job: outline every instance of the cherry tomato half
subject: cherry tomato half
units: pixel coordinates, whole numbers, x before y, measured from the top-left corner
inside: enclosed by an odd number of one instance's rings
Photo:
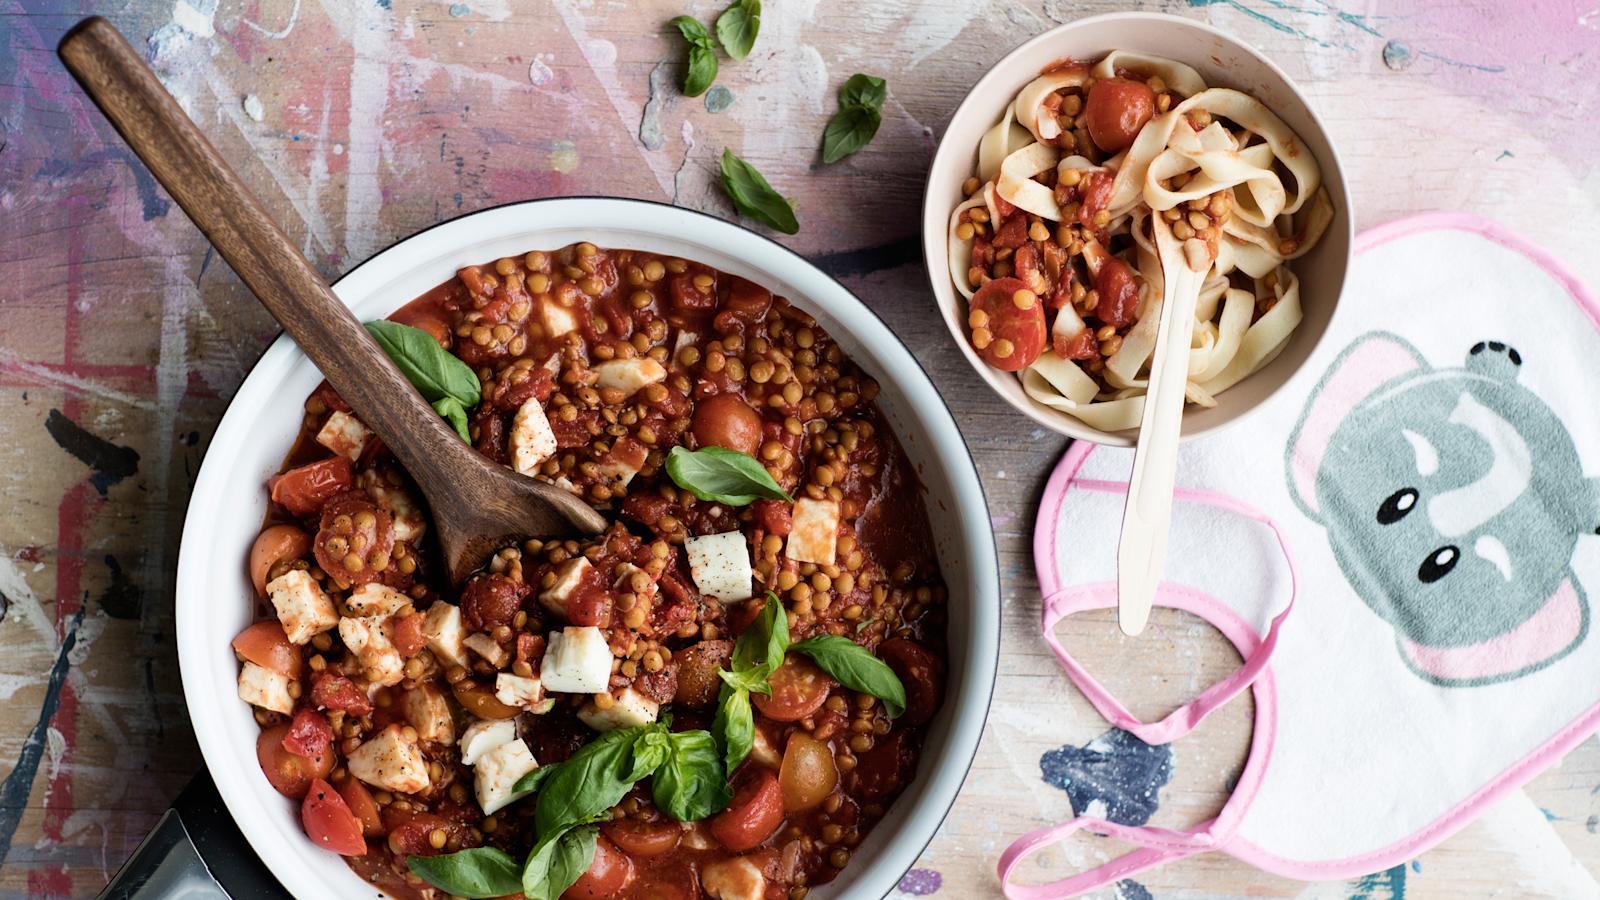
[[[299,678],[302,666],[302,659],[298,648],[288,640],[281,624],[275,620],[267,620],[249,626],[233,639],[232,646],[236,653],[245,660],[292,679]]]
[[[379,808],[369,789],[355,777],[346,777],[338,786],[339,793],[351,811],[361,823],[362,833],[365,837],[381,837],[385,832],[382,822]]]
[[[391,516],[362,492],[348,492],[332,499],[324,506],[314,548],[318,564],[341,585],[346,587],[379,579],[381,571],[388,566],[394,543],[394,534]]]
[[[342,455],[301,466],[277,476],[269,482],[271,499],[283,506],[296,516],[310,516],[316,514],[330,497],[350,489],[354,480],[352,463]]]
[[[1153,117],[1155,101],[1154,92],[1144,83],[1118,77],[1099,80],[1091,87],[1085,106],[1086,125],[1092,139],[1099,148],[1109,153],[1117,153],[1131,145],[1142,128]]]
[[[633,860],[619,850],[603,836],[596,838],[594,857],[587,871],[562,894],[563,900],[603,900],[617,895],[626,887],[633,875]]]
[[[602,826],[602,833],[622,851],[637,857],[655,857],[669,852],[676,848],[684,831],[680,824],[672,821],[646,822],[625,817]]]
[[[1046,328],[1043,303],[1020,279],[1008,277],[991,280],[976,293],[970,302],[968,322],[974,347],[987,364],[1003,371],[1020,371],[1033,363],[1043,351],[1046,339]]]
[[[311,537],[298,527],[285,523],[266,527],[257,537],[250,552],[249,565],[252,581],[259,597],[266,597],[267,576],[273,564],[281,560],[303,558],[311,549]]]
[[[316,845],[344,856],[363,856],[367,851],[362,824],[352,812],[339,792],[323,779],[317,778],[312,781],[301,808],[302,823],[307,834]]]
[[[297,799],[304,797],[315,779],[325,779],[334,767],[335,756],[330,748],[314,758],[306,758],[290,752],[284,748],[283,741],[290,729],[290,723],[282,723],[262,730],[258,737],[256,747],[259,762],[269,782],[280,794]]]
[[[824,672],[808,659],[798,654],[790,654],[769,679],[771,690],[770,696],[754,692],[752,699],[755,705],[766,718],[781,722],[795,722],[814,714],[823,706],[834,683]]]
[[[703,640],[676,653],[673,660],[678,663],[677,688],[674,703],[695,708],[708,707],[716,701],[722,682],[717,673],[726,664],[732,653],[733,642],[725,640]]]
[[[691,428],[700,447],[717,446],[754,456],[761,442],[761,416],[737,394],[725,393],[706,399],[696,405]]]
[[[833,791],[839,780],[838,769],[833,755],[827,745],[802,731],[797,730],[789,736],[783,757],[779,776],[785,808],[793,813],[818,807]]]
[[[757,765],[745,765],[734,779],[734,794],[729,806],[710,820],[709,829],[712,836],[728,850],[740,852],[759,846],[781,826],[784,819],[783,793],[776,775],[768,768]]]
[[[1095,277],[1095,285],[1099,298],[1095,314],[1102,322],[1120,329],[1133,324],[1137,319],[1139,296],[1138,282],[1129,266],[1116,257],[1106,257]]]

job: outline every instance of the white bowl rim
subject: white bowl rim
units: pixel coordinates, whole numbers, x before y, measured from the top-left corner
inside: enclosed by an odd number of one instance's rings
[[[1340,197],[1334,198],[1337,213],[1336,222],[1341,221],[1347,247],[1345,270],[1353,253],[1355,228],[1349,186],[1339,152],[1325,124],[1296,82],[1270,57],[1247,42],[1203,21],[1170,13],[1143,11],[1116,11],[1087,16],[1062,23],[1017,45],[990,66],[987,72],[972,85],[949,118],[929,167],[929,176],[924,185],[923,209],[920,226],[924,264],[937,304],[957,295],[947,278],[937,278],[933,255],[946,245],[949,210],[940,211],[942,225],[937,242],[932,239],[933,173],[947,152],[945,137],[951,124],[973,104],[980,89],[1001,78],[1010,61],[1066,32],[1094,25],[1123,22],[1190,27],[1212,35],[1241,50],[1284,81],[1319,132],[1330,152],[1329,167],[1337,174]],[[1039,424],[1070,438],[1113,447],[1134,447],[1138,429],[1121,432],[1104,432],[1031,400],[1021,405],[990,387],[998,398]],[[1263,406],[1291,380],[1298,367],[1252,405],[1223,422],[1195,429],[1185,428],[1178,438],[1181,442],[1220,432],[1249,417],[1254,410]],[[1335,294],[1330,319],[1305,352],[1307,361],[1318,351],[1339,312],[1339,296]],[[951,337],[988,388],[981,366],[985,366],[962,337],[952,332]]]
[[[398,239],[367,257],[331,283],[346,306],[358,302],[382,282],[380,271],[424,240],[449,246],[456,231],[469,238],[454,242],[460,250],[495,239],[491,234],[469,239],[475,220],[516,209],[531,209],[566,222],[565,230],[626,228],[667,233],[673,224],[696,230],[696,239],[716,239],[730,254],[768,271],[787,270],[817,286],[798,302],[824,306],[830,315],[857,317],[850,327],[871,331],[875,350],[898,359],[881,375],[907,394],[919,420],[935,437],[929,451],[957,473],[949,487],[959,505],[964,550],[975,551],[963,562],[973,570],[969,581],[984,588],[966,600],[972,612],[972,638],[965,644],[972,657],[961,676],[981,679],[980,690],[960,707],[940,712],[952,716],[945,756],[931,772],[921,760],[911,789],[896,804],[916,801],[904,827],[889,839],[851,887],[879,897],[886,896],[928,847],[949,814],[976,758],[997,681],[1001,630],[1001,598],[997,547],[979,471],[948,407],[923,366],[880,316],[836,279],[778,241],[708,213],[651,200],[590,195],[573,195],[506,202],[454,216]],[[185,626],[206,598],[185,585],[198,584],[207,562],[184,550],[197,545],[208,516],[197,514],[198,500],[218,493],[219,468],[201,460],[185,515],[175,585],[175,630],[186,705],[204,761],[230,814],[254,851],[287,891],[300,899],[325,896],[329,886],[299,864],[303,852],[326,853],[305,840],[297,820],[288,833],[256,806],[244,779],[262,777],[253,752],[240,754],[209,715],[223,703],[239,704],[230,677],[220,689],[205,655],[216,650],[185,639]],[[256,373],[304,361],[304,355],[288,335],[280,333],[250,368],[207,443],[207,458],[222,436],[232,434],[249,415],[238,402]],[[628,222],[628,210],[642,207],[663,218],[660,226],[644,227]],[[832,295],[827,305],[817,299],[819,294]],[[987,535],[987,541],[971,541],[973,534]]]

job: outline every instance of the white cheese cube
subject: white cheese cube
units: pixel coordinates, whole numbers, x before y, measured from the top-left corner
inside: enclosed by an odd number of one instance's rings
[[[290,642],[301,645],[306,644],[316,635],[338,625],[339,617],[332,600],[305,569],[293,569],[280,576],[266,586],[278,618]]]
[[[752,596],[753,573],[746,538],[740,530],[688,538],[684,544],[694,582],[701,592],[726,603],[747,599]]]
[[[383,617],[392,615],[405,606],[411,603],[411,598],[391,588],[376,582],[367,582],[356,588],[346,599],[346,606],[351,615],[363,617]]]
[[[748,758],[759,764],[775,770],[780,769],[781,765],[782,755],[772,743],[761,725],[757,724],[754,730],[752,745]]]
[[[648,451],[643,444],[628,438],[623,438],[614,445],[610,453],[597,463],[597,470],[601,478],[613,484],[628,485],[646,462]]]
[[[544,699],[544,690],[539,678],[524,677],[502,672],[497,675],[495,698],[507,706],[531,708],[541,704]]]
[[[287,715],[294,712],[294,700],[290,694],[290,679],[284,675],[265,668],[249,661],[245,661],[238,677],[238,693],[241,699],[255,706]]]
[[[660,363],[650,357],[636,357],[629,359],[616,359],[604,362],[592,368],[599,378],[594,386],[598,389],[612,388],[622,391],[625,395],[629,396],[648,385],[663,381],[666,376],[666,370]]]
[[[429,649],[440,662],[448,666],[466,666],[467,659],[464,641],[465,631],[459,607],[442,601],[434,603],[424,614],[423,630]]]
[[[368,477],[368,473],[363,473],[362,480],[368,493],[378,505],[390,514],[396,541],[415,543],[425,534],[427,522],[417,501],[407,490],[387,484],[379,477]]]
[[[836,545],[840,518],[839,503],[833,500],[816,500],[801,496],[793,506],[792,529],[786,541],[785,554],[792,559],[824,565],[833,565],[836,560]]]
[[[625,562],[618,565],[614,570],[616,576],[613,583],[613,592],[618,593],[634,593],[641,599],[647,600],[653,598],[658,592],[657,579],[652,577],[643,569],[630,563]],[[643,588],[637,587],[641,583],[645,584]]]
[[[404,691],[401,696],[401,709],[406,719],[416,730],[421,740],[442,743],[452,743],[456,740],[454,724],[444,692],[436,685],[425,683],[413,689]]]
[[[426,790],[430,783],[427,763],[416,743],[406,740],[399,725],[392,724],[348,755],[346,762],[349,772],[363,782],[382,789],[402,793],[417,793]]]
[[[602,710],[592,700],[584,705],[578,713],[578,718],[591,728],[602,732],[616,729],[647,725],[656,721],[660,704],[629,687],[614,696],[611,708]]]
[[[470,649],[496,668],[504,667],[510,659],[509,651],[500,645],[486,633],[479,632],[468,636],[464,641],[465,646]]]
[[[359,459],[372,432],[354,416],[336,409],[331,414],[314,439],[335,454],[344,456],[352,461]]]
[[[539,595],[539,600],[546,608],[560,616],[566,617],[566,603],[576,595],[592,566],[588,559],[582,556],[578,556],[559,565],[555,571],[556,581],[549,589],[542,591]]]
[[[540,303],[540,313],[542,322],[546,335],[551,338],[559,337],[577,329],[577,319],[573,311],[560,303],[553,297],[544,297]]]
[[[766,892],[766,880],[760,868],[747,857],[732,857],[709,863],[700,872],[700,882],[707,895],[714,900],[762,900]]]
[[[363,669],[362,677],[375,684],[389,686],[399,683],[403,678],[404,661],[393,644],[389,634],[384,630],[385,618],[373,617],[345,617],[338,620],[339,632],[341,639]]]
[[[516,719],[485,720],[479,719],[472,722],[464,731],[459,743],[461,762],[465,765],[472,766],[483,756],[494,749],[517,738]]]
[[[607,690],[614,655],[599,628],[592,626],[569,626],[560,631],[550,633],[546,653],[541,664],[540,679],[546,691],[593,694]]]
[[[515,739],[499,746],[480,757],[474,768],[476,795],[484,814],[493,814],[518,798],[513,789],[517,781],[528,773],[538,768],[538,764],[525,742],[520,739]]]
[[[521,405],[513,418],[508,441],[512,465],[516,472],[526,475],[532,475],[557,451],[557,442],[542,404],[538,398],[530,398]]]
[[[675,359],[679,352],[685,347],[694,345],[698,341],[699,337],[697,333],[686,330],[679,330],[676,336],[672,355]]]

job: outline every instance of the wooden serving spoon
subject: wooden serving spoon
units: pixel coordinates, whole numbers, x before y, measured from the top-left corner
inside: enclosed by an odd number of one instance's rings
[[[1143,632],[1164,567],[1174,491],[1176,465],[1195,312],[1199,292],[1216,250],[1212,246],[1192,262],[1182,242],[1172,232],[1170,226],[1158,212],[1151,217],[1163,274],[1164,294],[1118,547],[1118,621],[1123,633],[1133,636]],[[1200,264],[1198,272],[1191,263]]]
[[[607,525],[603,517],[574,494],[493,463],[460,439],[420,396],[313,267],[293,245],[125,39],[107,20],[94,16],[76,25],[63,39],[57,51],[66,66],[130,146],[223,257],[367,426],[378,434],[425,494],[453,583],[459,584],[496,550],[527,537],[600,532]]]

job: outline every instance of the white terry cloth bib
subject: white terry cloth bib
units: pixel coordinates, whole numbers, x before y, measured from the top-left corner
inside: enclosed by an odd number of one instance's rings
[[[1132,452],[1077,443],[1063,458],[1048,486],[1036,526],[1035,556],[1044,593],[1044,634],[1073,679],[1106,718],[1152,744],[1178,739],[1223,702],[1249,686],[1257,707],[1251,755],[1233,795],[1216,819],[1182,832],[1080,818],[1022,837],[1000,860],[1006,896],[1030,900],[1074,896],[1174,858],[1219,849],[1275,874],[1310,880],[1349,878],[1401,864],[1464,826],[1499,796],[1525,783],[1600,726],[1600,641],[1590,624],[1600,585],[1600,435],[1600,306],[1552,259],[1491,223],[1466,216],[1431,214],[1386,225],[1362,236],[1339,311],[1316,353],[1289,384],[1241,425],[1182,447],[1166,577],[1155,601],[1205,617],[1240,649],[1244,667],[1159,723],[1138,723],[1049,634],[1064,614],[1115,604],[1115,542]],[[1140,848],[1095,870],[1052,885],[1015,885],[1009,880],[1021,858],[1079,828],[1132,842]]]

